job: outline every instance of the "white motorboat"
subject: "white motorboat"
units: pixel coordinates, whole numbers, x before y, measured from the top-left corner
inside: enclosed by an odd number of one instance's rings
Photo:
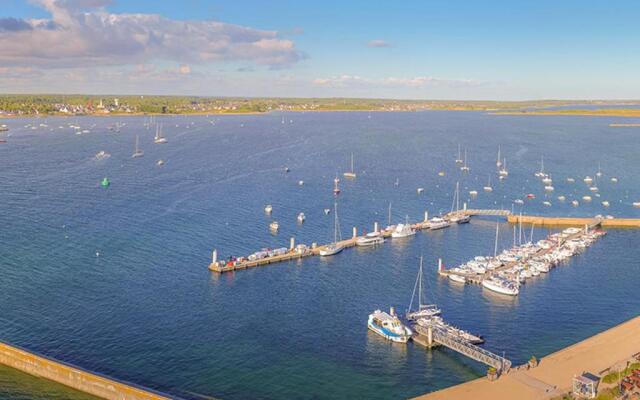
[[[458,283],[466,283],[466,279],[464,276],[456,274],[449,274],[448,277],[451,281]]]
[[[588,202],[590,202],[592,200],[591,196],[586,195],[582,197],[583,201]]]
[[[543,204],[544,206],[551,207],[552,204],[548,201],[544,201]]]
[[[575,181],[575,179],[571,177],[569,177],[565,180],[569,183],[574,183]]]
[[[270,223],[269,227],[272,232],[278,232],[279,228],[279,223],[276,221],[274,221]]]
[[[607,200],[601,202],[602,206],[607,207],[611,206],[610,205],[609,201],[605,201]]]
[[[270,214],[272,213],[273,208],[271,204],[267,204],[269,205],[266,205],[264,209],[265,213]]]
[[[471,190],[470,192],[469,190],[469,195],[473,198],[477,197],[478,193],[476,190]]]
[[[378,309],[369,315],[368,322],[367,324],[369,329],[383,337],[391,341],[399,343],[406,343],[411,338],[412,332],[409,328],[403,325],[399,319],[394,313],[393,308],[389,314]]]
[[[518,295],[519,291],[519,285],[517,282],[513,282],[497,277],[491,277],[482,281],[482,285],[486,288],[497,293],[513,296]]]
[[[109,158],[112,155],[110,154],[103,150],[103,151],[98,152],[94,157],[95,160],[98,161],[104,160]]]
[[[408,217],[407,216],[405,223],[401,223],[397,225],[391,235],[392,238],[404,238],[412,236],[416,234],[416,230],[410,225],[408,221]]]
[[[450,223],[442,218],[438,217],[434,217],[429,220],[429,229],[434,230],[436,230],[446,228],[450,226]]]
[[[362,237],[359,237],[356,241],[356,246],[367,247],[379,245],[384,243],[384,239],[380,232],[371,232]]]
[[[417,188],[417,192],[418,194],[422,194],[424,192],[424,188],[420,187],[421,188]]]
[[[545,191],[550,192],[551,192],[555,190],[553,186],[547,185],[549,186],[546,186],[544,187]]]
[[[156,165],[159,166],[163,166],[165,163],[165,161],[161,159],[159,159],[158,161],[157,159]]]
[[[576,200],[574,200],[571,202],[572,206],[577,207],[579,204],[580,203]]]
[[[300,212],[297,217],[297,220],[300,224],[304,223],[306,218],[304,213],[302,212]]]
[[[561,195],[557,197],[558,200],[562,202],[564,202],[566,199],[567,198],[563,195]]]
[[[524,200],[520,199],[516,199],[515,198],[514,203],[520,205],[524,204]]]
[[[589,176],[588,176],[583,179],[584,183],[588,184],[589,186],[593,181],[593,179]]]
[[[612,183],[617,183],[618,181],[619,180],[615,177],[613,177],[610,179]]]

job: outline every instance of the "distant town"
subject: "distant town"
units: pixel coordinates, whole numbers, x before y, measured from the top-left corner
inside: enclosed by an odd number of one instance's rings
[[[11,117],[49,115],[95,115],[160,114],[229,114],[262,113],[277,111],[356,111],[407,112],[431,110],[463,110],[517,112],[534,112],[543,108],[576,105],[639,105],[638,101],[579,101],[575,100],[531,101],[463,101],[437,100],[413,100],[338,98],[242,98],[206,97],[164,96],[104,96],[82,95],[2,95],[0,99],[0,117]]]

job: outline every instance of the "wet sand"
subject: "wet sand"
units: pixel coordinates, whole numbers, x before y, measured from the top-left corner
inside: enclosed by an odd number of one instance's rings
[[[571,390],[571,381],[574,375],[578,375],[584,372],[589,372],[597,375],[601,372],[617,364],[622,363],[640,351],[640,315],[624,323],[550,355],[542,358],[538,367],[528,370],[514,371],[493,382],[482,378],[418,397],[423,400],[454,399],[495,400],[505,399],[536,400],[549,398],[560,395]]]

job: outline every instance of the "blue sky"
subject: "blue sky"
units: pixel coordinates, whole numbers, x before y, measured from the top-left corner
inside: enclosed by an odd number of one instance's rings
[[[640,52],[640,1],[537,1],[519,2],[497,1],[334,1],[312,2],[293,1],[113,0],[0,0],[0,92],[38,92],[145,93],[241,96],[320,96],[416,98],[421,99],[525,99],[558,98],[611,99],[640,98]]]

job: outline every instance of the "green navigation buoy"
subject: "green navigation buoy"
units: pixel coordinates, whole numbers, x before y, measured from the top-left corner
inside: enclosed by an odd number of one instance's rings
[[[106,176],[101,182],[101,186],[106,188],[107,187],[110,185],[110,182],[108,178]]]

